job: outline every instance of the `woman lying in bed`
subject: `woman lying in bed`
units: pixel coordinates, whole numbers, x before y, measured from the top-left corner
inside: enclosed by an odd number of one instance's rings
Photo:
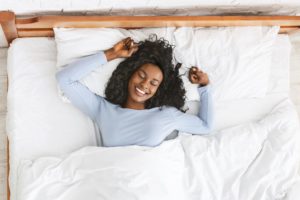
[[[61,89],[64,93],[74,105],[96,122],[100,130],[103,143],[104,146],[119,146],[132,145],[155,146],[160,144],[169,134],[175,130],[187,132],[194,134],[208,134],[211,130],[213,122],[213,109],[210,91],[208,84],[209,80],[207,74],[195,67],[191,68],[189,72],[189,78],[192,83],[199,84],[199,92],[201,99],[201,107],[198,116],[187,114],[181,110],[184,104],[185,96],[185,92],[181,79],[178,75],[178,67],[174,68],[172,61],[173,47],[166,41],[155,37],[136,44],[131,38],[127,38],[119,42],[110,49],[93,55],[87,56],[72,64],[56,74],[57,79]],[[128,58],[120,63],[112,75],[107,85],[105,93],[106,98],[97,95],[91,92],[88,88],[81,84],[79,80],[107,62],[116,58]]]

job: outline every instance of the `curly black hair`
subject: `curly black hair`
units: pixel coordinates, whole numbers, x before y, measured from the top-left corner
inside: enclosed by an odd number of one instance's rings
[[[126,103],[128,95],[128,83],[131,77],[136,70],[140,67],[145,64],[153,64],[158,66],[161,70],[163,74],[163,80],[160,85],[154,96],[145,102],[145,108],[148,109],[156,107],[171,106],[183,111],[182,108],[184,106],[185,98],[185,91],[182,80],[179,76],[179,72],[178,71],[179,65],[174,66],[172,61],[173,55],[173,46],[169,44],[169,42],[163,38],[157,38],[157,35],[150,35],[150,37],[146,40],[138,43],[138,51],[130,57],[126,59],[117,66],[109,80],[105,91],[106,99],[110,102],[122,106]]]

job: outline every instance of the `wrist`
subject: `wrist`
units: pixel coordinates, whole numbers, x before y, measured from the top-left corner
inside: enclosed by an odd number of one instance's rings
[[[208,85],[209,84],[205,84],[201,83],[200,82],[199,87],[204,87]]]
[[[110,61],[117,58],[118,57],[116,53],[115,54],[114,49],[110,48],[110,49],[104,51],[104,53],[106,57],[107,61]]]

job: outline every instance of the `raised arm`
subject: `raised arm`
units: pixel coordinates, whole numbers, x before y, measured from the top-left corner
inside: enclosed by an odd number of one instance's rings
[[[61,71],[56,74],[56,78],[61,89],[71,102],[75,106],[94,120],[99,109],[98,109],[100,105],[103,100],[103,98],[97,95],[92,92],[85,86],[80,83],[80,79],[81,79],[90,73],[97,68],[100,67],[108,61],[112,60],[116,58],[124,58],[129,57],[137,50],[137,46],[133,42],[132,38],[126,38],[115,45],[111,48],[103,52],[101,51],[93,55],[88,56],[84,57],[77,61],[68,65]]]
[[[213,102],[211,94],[211,89],[209,85],[206,86],[198,88],[198,90],[200,97],[200,109],[197,116],[191,114],[187,114],[177,110],[173,112],[175,126],[177,130],[194,134],[207,134],[211,132],[214,124],[214,109]]]
[[[84,57],[79,60],[75,62],[70,64],[56,74],[56,78],[60,87],[64,94],[72,103],[75,106],[92,119],[94,120],[96,116],[96,112],[98,107],[103,99],[100,99],[103,97],[98,96],[92,92],[85,86],[78,81],[87,75],[97,68],[101,66],[107,62],[105,54],[101,51],[96,54]]]
[[[208,75],[201,70],[193,66],[189,72],[189,77],[190,81],[194,84],[198,84],[199,86],[198,90],[200,98],[200,109],[197,116],[192,115],[183,113],[177,110],[174,113],[174,119],[175,125],[177,130],[183,131],[195,134],[205,134],[209,133],[212,129],[214,122],[214,109],[213,102],[211,94],[211,89],[209,83]]]

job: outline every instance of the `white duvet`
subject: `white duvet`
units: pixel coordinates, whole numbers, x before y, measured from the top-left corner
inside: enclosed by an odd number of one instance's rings
[[[131,200],[135,199],[148,200],[197,200],[261,200],[272,200],[284,198],[286,194],[296,180],[299,160],[298,154],[300,145],[299,139],[300,133],[299,123],[295,109],[289,100],[285,100],[275,107],[269,114],[259,121],[241,125],[220,131],[210,136],[194,136],[182,133],[177,139],[167,141],[155,148],[134,146],[109,148],[99,147],[86,147],[63,157],[43,157],[33,161],[23,161],[19,166],[17,200],[80,200],[84,199]]]

